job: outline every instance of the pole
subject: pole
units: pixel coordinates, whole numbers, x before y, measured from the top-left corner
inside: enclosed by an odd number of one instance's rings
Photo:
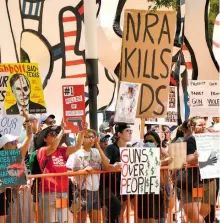
[[[97,26],[96,21],[97,23],[96,17],[97,9],[96,4],[96,0],[84,0],[84,13],[85,35],[85,49],[86,67],[87,79],[89,98],[89,112],[90,128],[91,128],[97,131],[98,127],[97,126],[97,95],[98,91],[97,87],[98,83],[98,65],[97,44]]]

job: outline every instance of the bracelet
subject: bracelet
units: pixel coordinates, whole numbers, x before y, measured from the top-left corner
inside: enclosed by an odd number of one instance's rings
[[[25,120],[25,122],[29,122],[31,120],[27,119],[29,120]]]

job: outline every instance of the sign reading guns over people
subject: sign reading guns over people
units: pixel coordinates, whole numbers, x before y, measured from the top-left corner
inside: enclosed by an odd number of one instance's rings
[[[17,150],[1,150],[0,153],[0,189],[3,189],[7,187],[14,186],[25,185],[26,183],[26,178],[24,168],[24,163],[22,160],[21,154],[21,150],[19,149],[15,149]]]
[[[121,79],[123,81],[142,84],[140,91],[140,95],[138,104],[137,117],[143,118],[152,117],[165,117],[167,113],[167,106],[169,86],[171,62],[172,62],[172,52],[176,21],[176,17],[175,12],[167,11],[161,11],[153,12],[142,10],[126,10],[125,15],[122,48]]]
[[[120,154],[122,165],[123,163],[121,174],[121,195],[128,194],[139,194],[152,193],[159,194],[160,188],[160,148],[150,148],[142,147],[144,148],[137,147],[131,148],[120,148]]]
[[[0,64],[0,72],[10,72],[4,105],[6,110],[6,115],[20,114],[21,110],[23,109],[27,110],[30,114],[37,113],[46,113],[46,110],[42,84],[40,76],[40,72],[37,64],[33,63],[19,63],[15,64]]]

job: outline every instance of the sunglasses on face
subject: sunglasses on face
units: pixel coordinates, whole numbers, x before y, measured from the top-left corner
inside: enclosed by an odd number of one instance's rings
[[[49,132],[47,136],[51,136],[56,137],[57,135],[58,134],[54,131],[50,131],[52,132]]]
[[[152,140],[146,140],[143,142],[148,143],[154,143],[154,141]]]

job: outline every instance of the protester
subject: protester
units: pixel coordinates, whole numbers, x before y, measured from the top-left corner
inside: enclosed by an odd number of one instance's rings
[[[40,118],[38,122],[39,128],[38,132],[39,131],[40,131],[50,126],[52,126],[56,124],[55,115],[51,114],[50,115],[48,114],[43,114]]]
[[[198,223],[204,223],[204,217],[209,213],[210,209],[209,201],[208,197],[210,196],[213,202],[213,189],[215,185],[215,180],[210,181],[210,185],[205,180],[203,185],[199,178],[199,172],[197,167],[192,168],[188,168],[187,177],[186,176],[186,172],[182,171],[179,173],[177,181],[178,181],[177,185],[179,189],[178,197],[183,204],[183,208],[188,221]],[[185,133],[184,141],[187,143],[187,163],[193,165],[198,165],[198,154],[196,146],[196,142],[193,134],[205,133],[206,129],[206,124],[204,118],[200,117],[194,117],[189,120],[187,134]],[[193,197],[193,188],[201,188],[204,187],[204,200],[202,204],[202,210],[201,207],[201,197]],[[186,177],[189,180],[186,181]]]
[[[12,188],[6,195],[6,202],[5,199],[5,192],[0,195],[1,196],[0,211],[1,216],[0,217],[0,221],[4,222],[5,221],[5,217],[8,213],[7,220],[7,222],[11,222],[12,223],[17,221],[15,217],[19,216],[19,222],[22,222],[23,217],[22,208],[19,204],[21,204],[21,203],[25,205],[25,207],[29,205],[27,200],[24,199],[24,196],[20,196],[20,201],[18,205],[17,201],[17,192],[17,188]],[[31,142],[32,138],[32,127],[30,122],[29,115],[25,112],[27,111],[21,111],[21,115],[25,118],[26,128],[26,136],[24,140],[22,145],[18,149],[18,137],[9,134],[3,135],[0,139],[0,148],[4,150],[11,150],[20,149],[21,151],[21,157],[24,163],[24,160],[27,152],[30,147]],[[20,187],[21,192],[25,188],[21,187]],[[8,197],[10,194],[10,198]],[[26,173],[27,175],[27,170]],[[5,212],[6,209],[6,214]]]
[[[107,199],[106,206],[108,210],[108,214],[107,219],[111,219],[112,223],[120,216],[120,218],[121,222],[123,219],[123,215],[126,208],[126,202],[127,196],[122,196],[123,203],[121,208],[120,199],[121,199],[120,194],[120,174],[116,173],[116,177],[114,173],[114,175],[111,180],[111,182],[107,182],[106,185],[107,189],[106,190],[106,195]],[[104,152],[109,159],[110,160],[110,164],[113,164],[117,162],[120,162],[120,152],[119,148],[122,147],[126,147],[127,143],[131,141],[133,131],[131,129],[127,124],[123,123],[115,125],[115,142],[107,147]],[[110,194],[109,189],[111,192],[111,196],[110,199],[108,194]],[[120,214],[120,210],[121,212],[121,216]],[[106,179],[108,178],[107,176]]]
[[[167,170],[162,170],[161,172],[160,189],[160,195],[149,194],[143,195],[138,195],[138,222],[142,222],[143,220],[150,223],[154,223],[156,221],[155,220],[162,223],[165,223],[168,206],[169,191],[170,187],[169,182],[169,175]],[[154,131],[149,131],[145,134],[144,139],[144,146],[149,147],[161,147],[161,142],[159,135]],[[160,151],[161,166],[166,166],[170,163],[172,162],[172,158],[161,148]],[[165,199],[166,197],[166,201],[165,203]]]
[[[99,139],[100,137],[100,141],[99,144],[102,150],[104,151],[105,149],[109,144],[109,140],[111,136],[109,134],[105,135],[106,134],[100,134]]]
[[[87,127],[87,124],[84,130],[79,133],[77,142],[76,142],[75,146],[71,146],[65,147],[61,146],[64,133],[64,124],[63,119],[59,128],[48,128],[48,131],[44,131],[44,140],[47,146],[40,148],[37,154],[37,158],[41,169],[43,174],[50,173],[62,173],[67,172],[66,166],[66,162],[69,155],[75,152],[80,149],[83,141],[84,133]],[[43,212],[43,216],[44,222],[63,222],[67,221],[67,201],[68,197],[69,181],[67,175],[62,177],[49,177],[43,178],[40,182],[40,192],[39,196],[40,206]],[[60,206],[58,206],[62,203],[61,209]]]

